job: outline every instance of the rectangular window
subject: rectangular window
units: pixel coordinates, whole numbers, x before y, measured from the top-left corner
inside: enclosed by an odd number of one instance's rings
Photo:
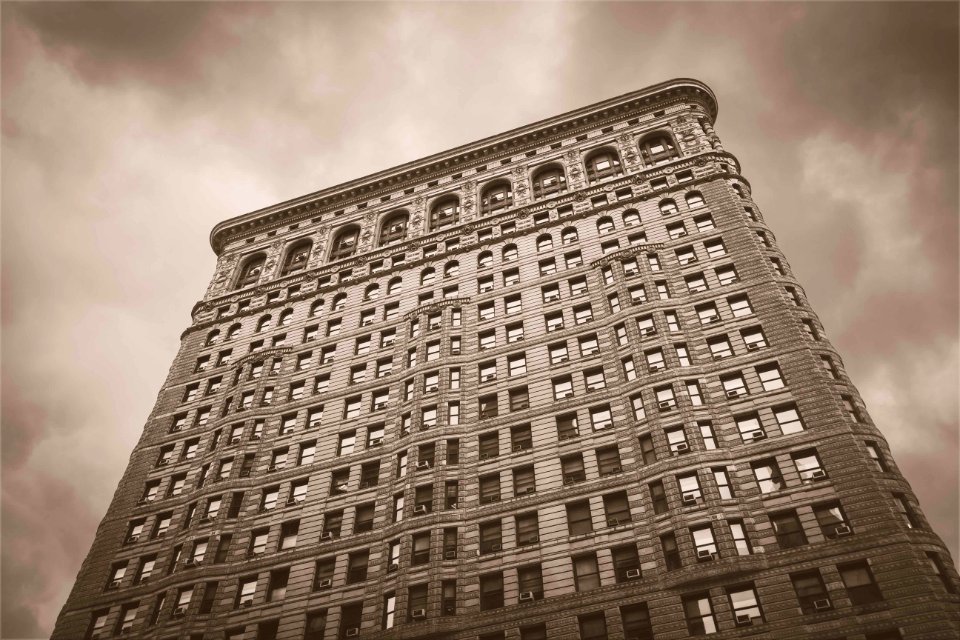
[[[807,544],[807,539],[800,521],[795,511],[791,510],[769,515],[773,529],[778,543],[781,549],[785,549],[799,547]]]
[[[884,599],[867,562],[863,560],[839,565],[837,567],[851,603],[856,606],[880,601]]]
[[[727,522],[739,556],[752,555],[752,548],[748,539],[743,521],[737,520],[732,520]]]
[[[711,469],[718,488],[718,491],[721,499],[731,499],[735,497],[735,493],[730,481],[729,476],[725,467]]]
[[[575,581],[576,588],[578,592],[583,592],[598,588],[601,586],[599,571],[596,554],[594,552],[573,557],[573,561]]]
[[[760,492],[764,494],[773,492],[784,488],[785,484],[775,459],[771,458],[755,461],[751,465],[755,478],[759,486]]]
[[[503,578],[500,572],[481,574],[480,579],[480,610],[483,611],[499,608],[504,606],[503,591]]]
[[[669,509],[668,502],[663,482],[658,480],[649,484],[650,491],[653,508],[656,515],[660,515],[666,513]]]
[[[813,570],[790,574],[790,578],[802,612],[808,614],[831,609],[832,605],[819,570]]]
[[[762,623],[764,620],[755,586],[751,583],[734,587],[728,587],[726,590],[735,621],[738,626],[747,626],[752,624],[755,620]]]
[[[604,611],[577,616],[580,635],[580,640],[605,640],[609,637],[605,619]]]
[[[689,633],[694,636],[712,634],[718,631],[716,620],[713,613],[709,595],[707,592],[684,596],[682,599],[685,616]]]
[[[774,414],[781,431],[784,435],[796,433],[800,432],[804,430],[804,426],[798,411],[795,405],[789,405],[774,409]]]
[[[671,571],[681,568],[682,564],[681,556],[677,544],[676,538],[674,533],[668,533],[660,537],[662,550],[664,554],[665,564],[667,571]]]
[[[822,534],[829,539],[834,539],[846,536],[852,534],[852,530],[845,514],[838,500],[814,505],[814,515],[820,528]]]

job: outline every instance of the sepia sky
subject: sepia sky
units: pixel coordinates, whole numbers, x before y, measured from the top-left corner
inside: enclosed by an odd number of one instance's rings
[[[2,638],[48,637],[163,381],[194,302],[201,298],[216,262],[207,242],[211,227],[226,218],[671,78],[694,77],[711,85],[719,100],[718,135],[738,158],[771,227],[934,527],[958,558],[958,5],[954,3],[686,3],[216,4],[4,2],[2,11]]]

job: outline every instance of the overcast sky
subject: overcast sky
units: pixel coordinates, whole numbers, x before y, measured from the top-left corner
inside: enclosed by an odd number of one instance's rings
[[[958,151],[958,4],[747,4],[160,4],[5,3],[2,10],[2,636],[7,639],[48,636],[167,372],[194,302],[201,297],[216,264],[207,240],[210,229],[223,219],[681,75],[706,81],[719,98],[718,134],[743,166],[761,208],[932,523],[958,557]]]

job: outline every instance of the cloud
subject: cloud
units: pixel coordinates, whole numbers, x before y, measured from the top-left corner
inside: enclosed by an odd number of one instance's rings
[[[742,162],[761,208],[869,407],[933,523],[957,555],[956,368],[944,355],[957,352],[957,6],[945,4],[389,3],[6,3],[2,15],[2,146],[3,536],[2,631],[4,638],[48,635],[178,347],[179,334],[214,268],[207,232],[223,219],[677,76],[699,77],[720,95],[719,134]]]

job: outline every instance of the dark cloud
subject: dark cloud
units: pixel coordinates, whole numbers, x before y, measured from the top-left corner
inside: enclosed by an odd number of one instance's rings
[[[944,3],[386,3],[4,3],[2,15],[2,295],[3,427],[2,636],[35,638],[49,633],[178,347],[178,338],[214,267],[206,235],[215,223],[238,214],[667,79],[687,75],[710,83],[720,98],[719,135],[742,162],[757,200],[905,474],[933,524],[957,556],[957,361],[957,290],[957,4]]]

